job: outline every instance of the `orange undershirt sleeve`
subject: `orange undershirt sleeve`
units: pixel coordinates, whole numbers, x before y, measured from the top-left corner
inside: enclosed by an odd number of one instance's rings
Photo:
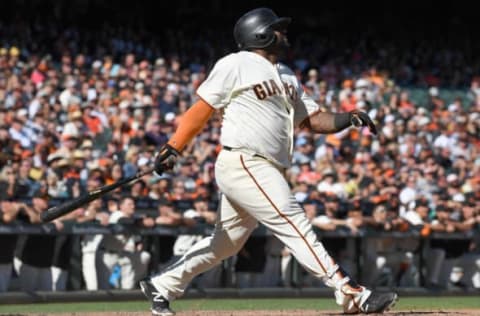
[[[201,99],[194,103],[185,113],[182,117],[179,125],[173,135],[167,143],[174,148],[180,153],[184,148],[203,128],[215,110],[214,108]]]

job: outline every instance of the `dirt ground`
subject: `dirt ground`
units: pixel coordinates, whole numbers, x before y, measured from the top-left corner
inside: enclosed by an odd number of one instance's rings
[[[244,310],[240,311],[185,311],[177,312],[177,316],[335,316],[346,315],[337,311],[300,310],[286,310],[270,311],[254,310]],[[480,315],[480,310],[465,310],[447,311],[438,310],[436,311],[429,311],[425,310],[421,311],[410,311],[406,310],[402,311],[392,311],[380,315],[400,316],[414,315],[425,316],[467,316]],[[14,314],[0,314],[3,316],[81,316],[151,316],[150,312],[94,312],[90,313],[64,313],[46,314],[42,313]],[[369,314],[372,315],[379,315],[381,314]]]

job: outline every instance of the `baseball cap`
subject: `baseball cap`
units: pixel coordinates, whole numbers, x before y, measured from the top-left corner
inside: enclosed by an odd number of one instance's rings
[[[140,90],[144,88],[144,84],[141,82],[137,82],[134,87],[136,91],[137,90]]]
[[[456,193],[458,194],[455,194],[452,198],[453,201],[458,202],[465,202],[466,200],[464,194],[460,193]]]
[[[72,155],[73,159],[85,159],[85,156],[82,150],[75,150]]]
[[[17,117],[26,116],[28,115],[28,110],[24,108],[22,108],[18,110],[16,114],[17,114]]]
[[[329,169],[324,170],[322,173],[323,177],[331,176],[335,176],[335,174],[334,170],[329,168]]]
[[[101,68],[102,66],[102,62],[99,60],[95,60],[92,64],[92,68]]]
[[[308,193],[304,192],[303,192],[299,191],[301,192],[296,192],[294,195],[297,202],[299,203],[303,203],[308,196]]]
[[[395,116],[391,114],[388,114],[385,118],[385,120],[384,118],[385,123],[391,123],[395,121]]]
[[[18,56],[20,54],[20,50],[15,46],[12,46],[9,51],[9,54],[12,56]]]
[[[362,109],[366,107],[367,105],[365,101],[361,100],[359,100],[356,104],[356,106],[358,109]]]
[[[318,201],[315,200],[308,197],[302,202],[302,205],[318,204]]]
[[[166,198],[163,198],[159,200],[159,205],[168,206],[174,207],[172,206],[174,206],[172,201]]]
[[[310,69],[308,72],[308,76],[314,76],[318,75],[318,71],[314,68]]]
[[[81,119],[83,115],[81,111],[74,111],[70,113],[69,118],[70,120],[74,120]]]
[[[119,108],[121,109],[125,109],[130,107],[130,102],[127,100],[122,100],[119,104]]]
[[[93,144],[92,140],[88,139],[85,139],[82,143],[80,147],[80,148],[84,149],[89,148],[93,148]]]
[[[324,199],[325,202],[338,202],[338,197],[336,195],[332,194],[327,194]]]
[[[52,153],[48,155],[47,159],[47,163],[48,165],[52,163],[53,161],[65,158],[61,153],[55,152],[56,153]]]
[[[439,89],[437,87],[433,86],[431,87],[430,87],[428,91],[431,96],[435,96],[435,97],[439,95]]]
[[[420,126],[424,126],[430,123],[430,119],[427,117],[421,117],[418,121],[418,125]]]
[[[58,159],[57,167],[65,167],[70,165],[70,163],[68,159],[62,158],[59,161]]]
[[[358,89],[367,88],[370,86],[370,82],[367,79],[362,78],[358,79],[355,83],[355,88]]]
[[[420,107],[417,109],[417,113],[421,115],[423,115],[427,114],[427,112],[426,108],[422,107]]]
[[[300,137],[296,140],[295,145],[296,147],[303,146],[307,144],[308,143],[307,139],[303,137]]]
[[[155,66],[161,66],[165,65],[165,59],[160,57],[156,59],[155,62]]]
[[[446,178],[447,182],[449,182],[450,183],[455,181],[458,180],[458,176],[455,174],[449,174]]]
[[[449,212],[449,210],[446,206],[442,205],[440,205],[434,210],[438,213],[439,212]]]
[[[162,173],[161,175],[157,175],[153,176],[149,179],[149,184],[154,184],[160,181],[161,180],[171,180],[172,178],[172,176],[166,173]]]
[[[140,167],[144,166],[148,164],[149,164],[150,161],[149,158],[145,157],[140,157],[138,160],[137,165]]]
[[[207,202],[208,199],[205,197],[201,195],[199,195],[192,201],[195,202]]]
[[[415,207],[419,207],[423,206],[424,207],[429,207],[428,201],[425,199],[418,199],[416,200],[415,201]]]
[[[454,105],[453,103],[448,106],[448,111],[451,112],[455,112],[459,110],[459,108],[455,103]]]
[[[166,113],[164,118],[166,122],[170,123],[173,122],[176,116],[175,113],[171,112],[167,112],[169,113]]]
[[[298,164],[301,165],[310,164],[310,159],[308,157],[304,156],[303,156],[298,160]]]

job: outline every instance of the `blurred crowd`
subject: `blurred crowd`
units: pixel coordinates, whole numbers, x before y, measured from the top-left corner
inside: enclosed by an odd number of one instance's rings
[[[355,109],[367,112],[379,126],[379,136],[373,137],[365,130],[352,128],[333,135],[315,135],[306,130],[296,130],[292,168],[286,173],[296,198],[319,231],[345,231],[353,236],[368,232],[417,232],[425,238],[434,232],[467,233],[463,239],[433,239],[425,250],[416,239],[367,238],[362,256],[364,283],[374,286],[420,285],[419,275],[424,272],[427,286],[480,288],[480,245],[478,239],[480,217],[480,72],[464,63],[465,58],[455,50],[417,51],[407,55],[391,53],[396,47],[374,45],[368,49],[360,45],[349,52],[335,51],[335,44],[311,38],[314,48],[293,40],[292,55],[285,61],[296,71],[306,90],[326,111],[343,112]],[[1,26],[0,71],[0,223],[40,223],[39,214],[49,207],[150,167],[159,146],[165,143],[190,105],[197,99],[195,92],[215,59],[227,49],[213,40],[182,38],[180,33],[162,43],[145,31],[108,27],[96,32],[34,21]],[[218,141],[222,122],[221,113],[216,113],[207,126],[186,149],[174,171],[160,175],[148,175],[52,223],[61,232],[67,222],[135,225],[139,227],[214,225],[219,197],[214,179],[214,160],[221,148]],[[132,289],[148,271],[156,271],[175,256],[180,256],[200,237],[196,235],[164,236],[154,239],[132,234],[120,235],[84,235],[80,244],[84,287],[90,290],[112,288]],[[8,289],[12,276],[17,277],[21,290],[65,290],[67,286],[72,240],[69,236],[34,235],[22,236],[2,234],[0,238],[0,292]],[[258,237],[247,243],[235,260],[239,286],[290,285],[292,260],[288,250],[269,237]],[[338,237],[322,238],[328,251],[353,274],[359,264],[354,257],[352,240]],[[428,101],[419,104],[404,85],[415,85],[428,91]],[[445,100],[440,93],[450,85],[465,88],[455,100]],[[219,285],[223,274],[217,270],[197,284]],[[419,255],[426,257],[425,271],[419,271]],[[306,276],[300,285],[316,284]],[[436,69],[424,67],[433,63]],[[264,278],[274,273],[277,278]],[[372,56],[380,56],[374,64]]]

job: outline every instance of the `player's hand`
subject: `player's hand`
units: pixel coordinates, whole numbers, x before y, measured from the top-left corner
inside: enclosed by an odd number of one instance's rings
[[[374,123],[366,113],[356,110],[354,110],[348,113],[350,113],[350,120],[353,126],[358,127],[368,127],[370,132],[371,133],[375,135],[377,134],[377,129]]]
[[[165,171],[172,169],[173,169],[177,160],[179,156],[179,152],[174,148],[168,144],[164,144],[160,149],[155,159],[154,164],[154,171],[159,175],[160,175]]]

